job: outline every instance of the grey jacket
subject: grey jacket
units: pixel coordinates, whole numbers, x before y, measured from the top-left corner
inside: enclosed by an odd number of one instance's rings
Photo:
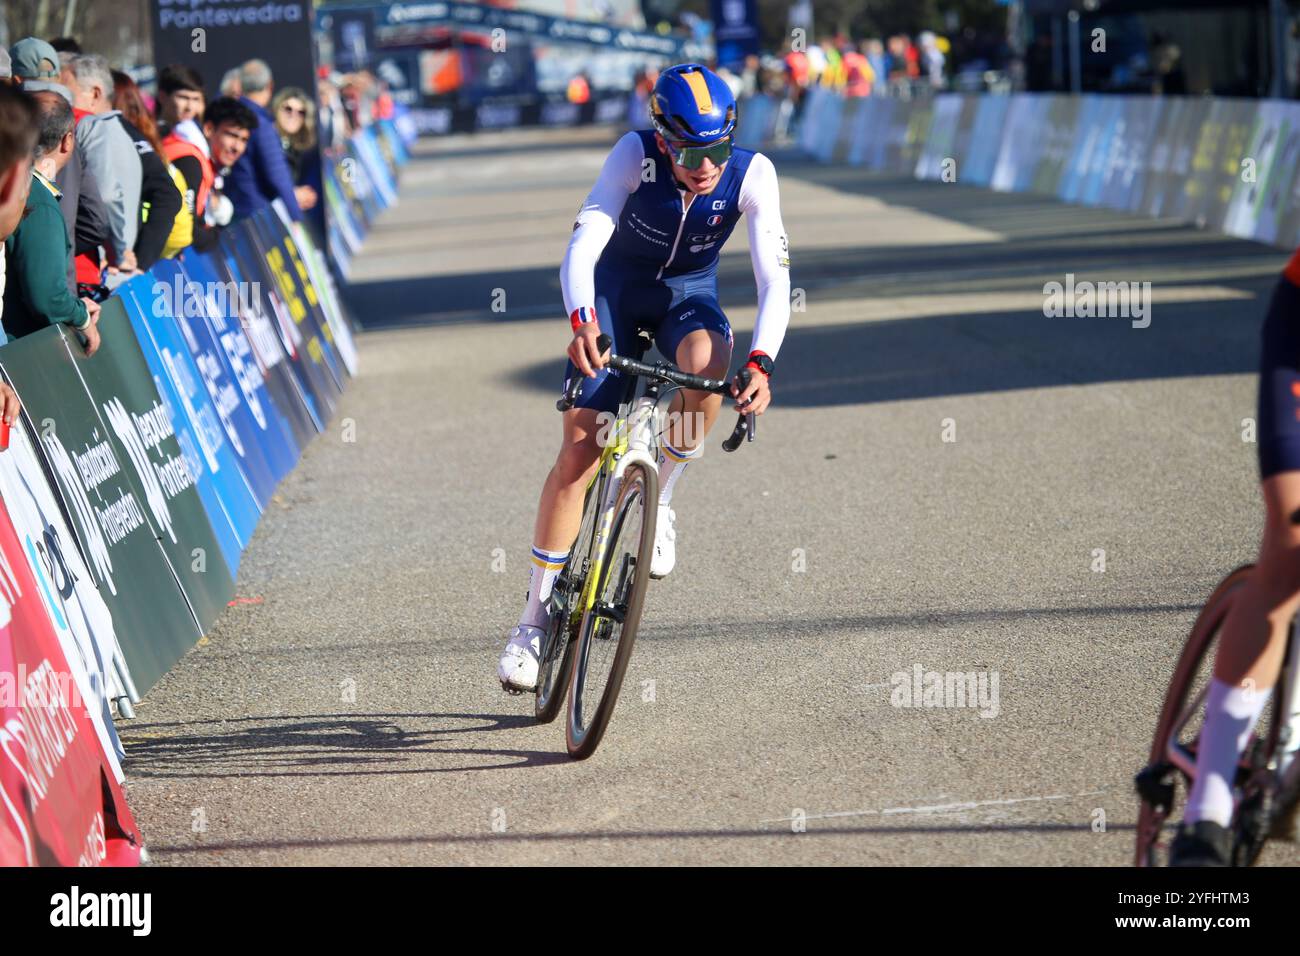
[[[63,195],[60,205],[66,228],[72,243],[72,254],[69,258],[69,286],[75,295],[77,287],[75,256],[109,242],[110,236],[106,210],[99,194],[97,183],[93,175],[84,165],[83,150],[78,146],[55,180]]]
[[[116,119],[120,111],[113,110],[103,114],[83,116],[76,125],[76,138],[83,155],[86,168],[98,184],[101,197],[107,210],[113,251],[109,261],[117,261],[125,251],[134,249],[141,218],[140,212],[142,168],[138,153],[129,135]]]

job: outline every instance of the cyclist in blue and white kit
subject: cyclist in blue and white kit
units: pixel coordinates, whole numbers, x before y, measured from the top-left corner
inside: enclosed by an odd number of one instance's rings
[[[769,377],[789,321],[790,303],[788,244],[781,218],[775,167],[763,154],[733,146],[738,111],[733,93],[720,77],[699,64],[682,64],[663,71],[650,97],[652,130],[628,132],[615,144],[577,217],[560,273],[565,306],[573,329],[566,380],[577,373],[587,377],[576,407],[564,413],[562,446],[543,488],[535,528],[527,603],[500,658],[498,676],[507,690],[527,691],[535,689],[540,645],[548,619],[545,603],[579,529],[585,487],[599,464],[598,415],[616,411],[622,387],[595,346],[600,333],[611,336],[615,354],[630,354],[638,328],[652,329],[659,352],[685,371],[720,379],[730,367],[733,333],[717,299],[716,271],[721,250],[743,213],[746,218],[759,304],[747,367],[755,371],[744,390],[732,383],[736,410],[761,414],[770,402]],[[674,488],[687,464],[699,457],[703,440],[721,410],[722,397],[684,390],[675,395],[673,423],[661,440],[659,509],[651,576],[664,577],[675,564],[674,513],[669,507]],[[687,422],[702,422],[702,428],[685,427]]]

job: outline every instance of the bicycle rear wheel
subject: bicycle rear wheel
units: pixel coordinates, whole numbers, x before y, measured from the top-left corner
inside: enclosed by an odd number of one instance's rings
[[[1254,568],[1248,565],[1232,571],[1215,589],[1197,617],[1175,667],[1161,711],[1146,767],[1136,776],[1135,785],[1140,799],[1135,846],[1135,866],[1159,866],[1163,861],[1162,829],[1178,803],[1185,801],[1193,779],[1188,768],[1194,768],[1205,700],[1223,625],[1234,598]],[[1251,865],[1262,849],[1269,814],[1268,767],[1277,742],[1279,729],[1272,701],[1258,723],[1264,734],[1257,733],[1243,756],[1236,781],[1243,795],[1233,822],[1234,838],[1233,865]]]
[[[653,551],[658,495],[658,473],[641,462],[633,462],[625,469],[615,504],[608,543],[591,573],[598,574],[594,604],[584,613],[574,654],[574,673],[570,683],[566,738],[569,755],[575,759],[588,758],[600,743],[617,701],[639,625]]]

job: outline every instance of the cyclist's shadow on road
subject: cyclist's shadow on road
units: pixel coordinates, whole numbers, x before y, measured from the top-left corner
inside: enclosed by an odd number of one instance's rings
[[[477,735],[500,730],[515,730],[537,724],[531,715],[444,713],[405,714],[338,714],[269,716],[159,723],[131,723],[122,733],[130,775],[139,778],[195,778],[321,776],[388,774],[420,774],[525,768],[572,762],[564,752],[504,749],[481,746],[453,746],[464,734]]]

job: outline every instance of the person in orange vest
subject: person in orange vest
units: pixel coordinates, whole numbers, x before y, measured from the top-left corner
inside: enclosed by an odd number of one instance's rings
[[[219,174],[223,176],[244,153],[252,130],[256,128],[258,119],[251,109],[237,99],[222,97],[209,104],[204,116],[203,129],[207,150],[173,130],[162,142],[164,154],[180,173],[185,182],[184,201],[193,218],[194,248],[201,253],[216,245],[220,227],[229,221],[229,212],[225,216],[225,222],[206,216]]]
[[[567,98],[570,103],[583,104],[588,102],[590,98],[590,86],[585,71],[574,76],[569,82],[567,90]]]
[[[865,54],[865,49],[861,52],[849,44],[842,58],[846,76],[845,95],[849,97],[862,97],[871,95],[872,88],[874,84],[875,74]]]

